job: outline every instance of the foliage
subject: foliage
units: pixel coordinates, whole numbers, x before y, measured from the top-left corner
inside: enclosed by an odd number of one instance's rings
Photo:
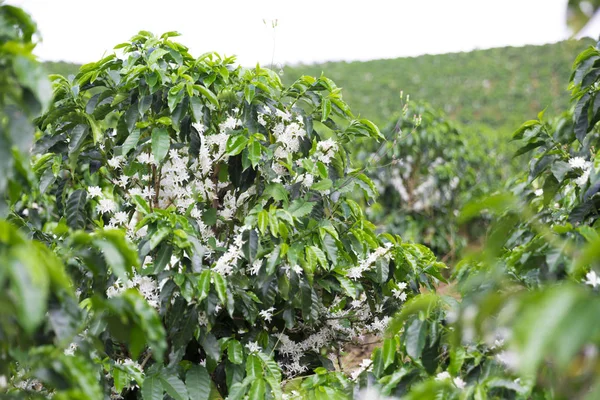
[[[8,357],[12,375],[7,392],[21,393],[23,376],[37,378],[33,392],[94,398],[100,393],[149,399],[202,397],[255,398],[282,398],[281,380],[317,372],[303,384],[318,392],[324,372],[331,369],[342,344],[367,332],[381,332],[405,299],[423,288],[433,289],[442,266],[425,246],[403,242],[400,236],[378,235],[350,194],[361,189],[367,198],[375,195],[374,183],[350,165],[348,153],[357,137],[381,138],[379,131],[370,121],[354,117],[332,80],[304,76],[286,88],[274,72],[258,67],[250,69],[233,66],[233,59],[210,53],[194,59],[181,44],[172,41],[173,32],[158,37],[143,31],[118,47],[123,57],[110,56],[82,67],[73,79],[53,75],[54,97],[50,109],[35,121],[42,133],[35,144],[32,169],[40,183],[14,205],[14,223],[47,245],[66,265],[79,301],[55,299],[56,314],[44,320],[46,351],[59,360],[48,370],[39,370],[34,357]],[[327,392],[346,393],[346,387],[328,388]]]
[[[500,165],[504,162],[501,154],[484,152],[486,145],[473,141],[454,124],[447,120],[443,114],[425,103],[415,104],[407,101],[401,114],[392,120],[382,132],[388,139],[378,150],[367,147],[356,155],[360,162],[370,166],[369,174],[381,195],[377,203],[368,208],[367,214],[386,231],[402,235],[406,239],[425,244],[439,257],[449,260],[457,260],[470,233],[478,234],[474,232],[461,232],[457,219],[459,212],[467,202],[494,190],[502,180]]]
[[[598,139],[597,122],[600,116],[593,105],[598,89],[599,48],[589,48],[579,55],[575,63],[570,86],[573,94],[574,112],[565,114],[552,123],[545,122],[543,113],[535,120],[526,122],[514,134],[522,154],[531,154],[530,168],[524,175],[510,184],[511,192],[492,196],[470,204],[462,211],[461,219],[466,220],[483,212],[496,214],[496,220],[489,234],[485,251],[464,259],[455,270],[457,292],[451,296],[435,294],[418,295],[408,302],[390,324],[390,336],[379,351],[374,352],[372,365],[362,379],[375,379],[382,393],[411,398],[597,398],[600,383],[597,379],[600,324],[597,319],[600,305],[597,291],[600,243],[598,232],[598,166],[596,152]]]
[[[22,183],[27,180],[25,163],[17,152],[24,152],[30,148],[33,137],[34,130],[31,119],[40,112],[49,100],[49,84],[40,67],[32,53],[34,46],[36,27],[28,15],[18,8],[0,4],[0,67],[2,71],[0,78],[0,197],[5,198],[5,193],[14,198],[21,192]],[[0,199],[0,215],[6,215],[4,199]]]

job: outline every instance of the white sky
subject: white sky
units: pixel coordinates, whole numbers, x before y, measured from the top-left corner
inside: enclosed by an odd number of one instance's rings
[[[213,50],[226,55],[237,55],[239,63],[250,66],[258,62],[264,65],[271,64],[274,41],[274,63],[308,63],[332,60],[365,60],[452,52],[511,45],[540,44],[558,41],[568,36],[565,20],[566,0],[345,0],[195,0],[6,0],[8,4],[21,6],[29,12],[37,22],[44,40],[35,51],[44,60],[62,60],[83,63],[97,60],[119,43],[124,42],[140,30],[148,30],[158,34],[174,29],[184,35],[177,40],[189,47],[194,56]],[[263,23],[263,19],[279,21],[275,31]]]

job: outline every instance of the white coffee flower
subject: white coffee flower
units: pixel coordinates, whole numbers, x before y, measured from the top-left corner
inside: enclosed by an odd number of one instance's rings
[[[250,342],[244,346],[248,349],[248,351],[251,353],[256,353],[260,352],[261,348],[258,344],[257,342]]]
[[[122,156],[115,156],[108,160],[109,167],[110,166],[115,169],[117,169],[121,167],[121,165],[125,160],[126,159]]]
[[[117,209],[117,205],[113,200],[109,199],[101,199],[97,207],[98,211],[103,214],[106,213],[113,212]]]
[[[76,343],[71,343],[68,348],[64,350],[64,354],[68,356],[73,356],[78,346]]]
[[[591,167],[591,163],[585,160],[584,158],[580,157],[576,157],[569,159],[568,163],[572,169],[574,169],[579,168],[585,170],[585,169],[589,169]]]
[[[464,389],[466,385],[466,382],[459,377],[457,377],[453,379],[453,381],[456,387],[460,389]]]
[[[103,196],[101,187],[96,186],[90,186],[87,191],[90,198],[101,197]]]
[[[435,378],[436,381],[440,381],[448,379],[451,379],[451,375],[447,371],[443,371],[443,372],[438,373]]]
[[[586,280],[584,283],[593,287],[594,288],[600,286],[600,276],[598,276],[594,270],[592,270],[586,274]]]
[[[583,173],[580,177],[576,178],[575,183],[579,186],[581,187],[585,185],[588,181],[590,174],[591,170],[589,169],[585,169]]]
[[[259,313],[262,318],[267,322],[271,322],[273,314],[273,313],[275,310],[274,306],[270,308],[265,310],[261,310]]]

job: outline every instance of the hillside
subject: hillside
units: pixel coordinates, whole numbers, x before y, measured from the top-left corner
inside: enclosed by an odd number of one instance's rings
[[[555,115],[568,106],[570,97],[565,87],[570,75],[572,61],[579,52],[594,43],[591,39],[577,41],[567,41],[540,46],[508,47],[468,52],[360,62],[330,62],[321,64],[289,66],[284,68],[283,80],[288,84],[301,74],[318,75],[322,72],[343,88],[344,98],[353,109],[380,125],[384,126],[398,109],[401,90],[416,100],[426,100],[437,108],[443,109],[451,118],[468,126],[485,126],[505,132],[511,132],[525,120],[534,118],[540,110],[548,106],[548,112]]]
[[[60,61],[58,62],[48,62],[43,62],[43,68],[50,74],[59,74],[64,76],[68,76],[72,74],[74,75],[78,72],[80,65],[72,63]]]

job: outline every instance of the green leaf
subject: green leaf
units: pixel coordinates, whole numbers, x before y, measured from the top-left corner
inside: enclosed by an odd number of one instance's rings
[[[278,382],[281,381],[282,375],[281,377],[281,372],[277,363],[269,356],[259,351],[258,355],[262,362],[264,366],[272,377],[274,377]]]
[[[210,289],[211,271],[209,270],[204,270],[200,275],[198,283],[198,287],[199,293],[197,302],[198,301],[199,302],[206,298],[208,296]]]
[[[153,97],[152,95],[147,95],[142,97],[139,101],[138,106],[138,110],[141,118],[142,117],[143,117],[148,110],[149,110],[152,103]]]
[[[204,223],[208,226],[213,226],[216,224],[217,220],[217,210],[214,208],[210,208],[206,210],[205,210],[202,216],[202,219]]]
[[[186,382],[187,390],[191,400],[209,400],[211,388],[211,379],[205,367],[201,365],[193,365],[187,373],[186,378]]]
[[[331,112],[331,101],[328,99],[326,98],[322,100],[322,115],[321,122],[323,122],[327,120]]]
[[[100,249],[108,265],[111,269],[114,274],[122,280],[125,281],[128,279],[127,273],[131,272],[132,266],[128,264],[116,245],[112,241],[106,240],[98,239],[93,242],[97,248]]]
[[[217,97],[212,91],[205,87],[201,85],[195,85],[194,88],[196,88],[203,95],[207,98],[209,102],[213,104],[216,107],[220,106],[219,105]]]
[[[113,378],[114,382],[114,386],[117,392],[117,393],[121,393],[123,389],[129,382],[130,378],[128,374],[124,371],[123,371],[118,368],[113,368],[112,373]]]
[[[243,348],[240,342],[234,339],[228,342],[228,360],[234,364],[242,364],[244,361],[243,352]]]
[[[255,355],[253,354],[249,354],[246,360],[246,375],[250,377],[260,377],[263,375],[262,370],[260,359]]]
[[[46,312],[47,302],[47,298],[49,290],[49,277],[43,252],[39,251],[37,246],[30,246],[19,245],[8,247],[10,251],[8,270],[11,283],[10,290],[15,298],[15,306],[19,323],[27,333],[32,333],[42,321]]]
[[[165,376],[160,375],[159,378],[165,390],[169,396],[176,400],[188,400],[189,398],[188,392],[186,387],[184,383],[177,377],[173,375]]]
[[[213,281],[219,298],[221,302],[223,305],[227,305],[227,285],[225,280],[222,275],[217,272],[213,271],[212,276]]]
[[[312,202],[308,202],[302,199],[295,199],[289,206],[288,210],[294,218],[300,218],[310,214],[313,208],[316,203]]]
[[[260,161],[261,157],[261,146],[260,142],[256,140],[252,140],[252,141],[248,147],[248,157],[253,167],[256,167]]]
[[[520,370],[527,374],[532,373],[536,370],[539,364],[546,356],[555,352],[557,348],[563,345],[563,341],[569,341],[573,338],[560,336],[562,325],[573,312],[577,314],[581,312],[576,305],[581,297],[580,289],[570,286],[558,286],[545,291],[530,294],[521,300],[523,308],[518,320],[514,327],[514,341],[520,350],[519,365]],[[587,316],[585,312],[579,316]]]
[[[357,291],[355,286],[352,282],[351,280],[344,276],[339,275],[335,275],[345,293],[349,296],[354,299],[356,299],[357,295]]]
[[[229,389],[229,394],[227,398],[227,400],[240,400],[244,399],[244,395],[246,394],[248,384],[250,383],[247,379],[243,379],[245,380],[241,382],[235,382]]]
[[[166,237],[170,235],[171,232],[169,228],[165,227],[161,227],[152,233],[148,241],[144,245],[143,249],[140,251],[144,254],[148,254],[148,252],[155,249]]]
[[[255,261],[257,253],[258,253],[259,239],[258,235],[255,229],[250,229],[245,231],[243,235],[244,244],[242,248],[245,257],[251,265]]]
[[[466,352],[464,348],[459,346],[452,346],[450,353],[450,363],[448,367],[448,371],[451,375],[456,376],[460,375],[460,372],[465,360],[466,356]]]
[[[93,136],[94,144],[96,144],[102,139],[103,133],[100,126],[96,120],[91,115],[87,114],[84,113],[83,115],[88,121],[89,125],[91,128]]]
[[[152,130],[151,141],[152,139],[152,152],[154,156],[156,163],[158,163],[164,159],[168,152],[170,147],[170,138],[168,132],[166,128],[156,128]]]
[[[170,262],[173,251],[173,248],[168,243],[164,243],[160,248],[155,259],[153,263],[153,268],[152,273],[156,275],[162,272],[168,263]]]
[[[281,249],[280,245],[277,245],[272,251],[267,261],[266,268],[266,272],[268,275],[272,275],[275,271],[275,269],[278,264]]]
[[[202,121],[204,105],[199,97],[191,97],[190,100],[190,104],[192,115],[194,119],[195,122],[200,122]]]
[[[519,140],[523,138],[523,133],[533,127],[538,126],[540,125],[540,121],[536,120],[529,120],[524,123],[514,132],[512,136],[513,140]]]
[[[271,183],[267,186],[262,194],[268,198],[272,198],[276,201],[283,201],[284,204],[287,205],[289,193],[282,184],[278,183]]]
[[[213,361],[218,363],[221,358],[221,349],[219,343],[215,337],[212,333],[206,333],[200,338],[200,342],[205,352],[209,358]]]
[[[164,390],[161,382],[159,378],[155,376],[152,376],[145,379],[142,386],[141,391],[143,400],[163,400],[163,392]]]
[[[137,146],[141,133],[140,129],[134,129],[132,133],[127,137],[122,146],[122,155],[125,155],[124,156]]]
[[[372,371],[375,376],[375,377],[380,378],[385,370],[384,365],[384,360],[382,354],[382,349],[380,348],[376,348],[372,355],[373,363],[373,369]]]
[[[253,380],[253,381],[248,394],[250,400],[264,400],[265,398],[265,391],[266,387],[265,382],[262,378],[260,378]]]
[[[330,179],[325,179],[313,184],[310,188],[316,191],[324,191],[328,190],[332,187],[333,183]]]
[[[407,354],[414,360],[418,360],[421,356],[423,349],[425,345],[426,337],[427,324],[416,317],[408,327],[406,333],[406,339],[405,345]]]
[[[267,230],[269,222],[269,213],[265,210],[261,210],[258,214],[257,220],[260,233],[263,235],[267,232]]]
[[[86,222],[86,216],[85,209],[87,196],[87,192],[83,189],[79,189],[72,193],[67,201],[66,206],[67,222],[68,226],[75,230],[80,230],[85,228]]]
[[[326,258],[325,253],[319,248],[315,246],[311,246],[306,250],[310,250],[315,256],[317,261],[325,271],[329,269],[329,265]]]
[[[381,355],[383,359],[384,369],[390,365],[395,362],[396,348],[396,342],[395,338],[386,338],[384,342]]]
[[[39,187],[40,193],[44,194],[51,185],[55,182],[56,178],[52,170],[52,168],[48,168],[41,177]]]
[[[337,264],[338,250],[335,239],[328,233],[327,233],[322,236],[321,241],[327,255],[333,264]]]
[[[146,200],[139,195],[133,195],[132,198],[133,203],[137,206],[137,210],[142,212],[145,214],[150,214],[152,211]]]
[[[80,125],[75,126],[71,132],[69,145],[68,148],[68,155],[79,152],[82,146],[90,131],[88,126],[80,124]]]
[[[255,93],[255,86],[250,84],[244,88],[244,95],[246,100],[248,104],[251,104],[253,99],[254,99]]]
[[[152,357],[159,362],[162,362],[164,352],[166,348],[166,343],[165,339],[166,335],[162,322],[156,310],[149,305],[145,298],[141,295],[137,289],[128,289],[117,296],[104,301],[97,307],[106,307],[109,315],[119,317],[112,317],[108,319],[110,333],[122,341],[127,341],[129,345],[129,349],[133,359],[138,358],[141,353],[148,345],[152,352]],[[100,302],[97,298],[95,301]]]
[[[229,136],[227,141],[226,148],[227,155],[234,156],[242,152],[245,148],[248,142],[248,138],[243,135],[238,135],[234,136]]]

